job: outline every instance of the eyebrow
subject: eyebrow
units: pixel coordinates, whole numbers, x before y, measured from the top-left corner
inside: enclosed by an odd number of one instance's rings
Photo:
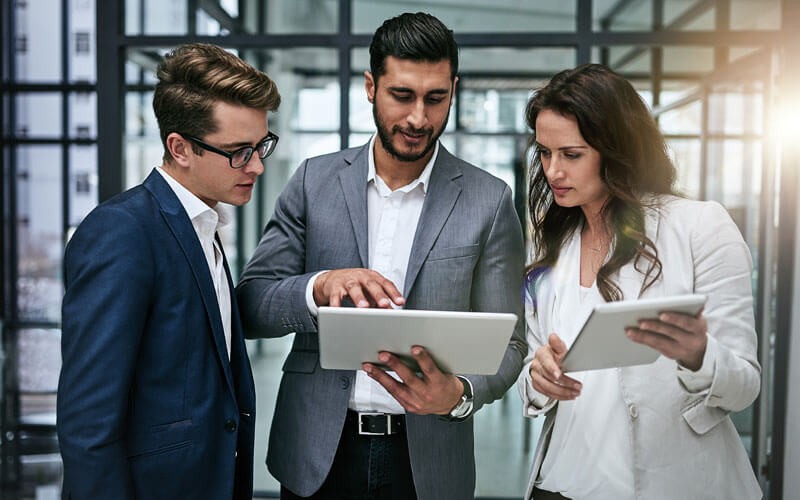
[[[407,87],[397,86],[391,86],[387,89],[392,92],[408,93],[417,94],[413,89]],[[434,89],[429,91],[424,95],[429,95],[433,94],[438,95],[446,95],[450,90],[446,88],[440,88],[438,89]]]

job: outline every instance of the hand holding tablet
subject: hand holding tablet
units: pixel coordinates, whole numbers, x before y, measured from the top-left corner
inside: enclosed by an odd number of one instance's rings
[[[661,353],[653,349],[630,340],[625,333],[626,327],[636,327],[640,320],[657,318],[661,312],[678,312],[695,316],[702,310],[706,300],[706,295],[693,294],[685,295],[598,304],[592,311],[563,360],[562,367],[564,372],[581,371],[653,363]]]
[[[509,313],[495,313],[340,307],[320,307],[318,319],[321,368],[358,370],[365,361],[381,366],[377,354],[382,351],[392,352],[417,372],[419,368],[409,353],[414,345],[425,347],[441,371],[448,373],[473,374],[496,374],[517,320],[516,315]]]

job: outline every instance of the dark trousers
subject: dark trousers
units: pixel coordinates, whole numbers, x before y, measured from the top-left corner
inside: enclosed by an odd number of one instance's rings
[[[532,492],[532,496],[533,500],[569,500],[568,498],[556,492],[552,492],[544,490],[534,487]]]
[[[364,436],[358,434],[358,423],[354,413],[349,412],[329,475],[319,490],[309,497],[300,497],[281,486],[281,500],[297,500],[303,498],[309,498],[315,500],[417,500],[411,469],[405,427],[397,434],[378,436]]]

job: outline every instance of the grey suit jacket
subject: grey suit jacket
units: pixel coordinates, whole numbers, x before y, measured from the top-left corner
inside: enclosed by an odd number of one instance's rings
[[[294,343],[286,361],[271,430],[267,463],[270,471],[285,487],[302,496],[309,496],[321,486],[331,467],[343,426],[355,372],[320,369],[316,321],[308,311],[305,296],[307,282],[317,271],[354,267],[368,267],[367,200],[368,145],[303,161],[276,202],[275,212],[237,288],[246,335],[251,338],[277,337],[296,332]],[[513,206],[510,188],[497,178],[454,157],[441,146],[434,166],[408,264],[405,287],[407,309],[513,312],[520,318],[496,376],[468,376],[474,388],[475,410],[501,397],[516,380],[527,348],[523,334],[521,283],[524,262],[521,226]],[[475,477],[472,418],[455,422],[439,416],[407,415],[407,434],[413,474],[419,499],[461,499],[474,497]]]

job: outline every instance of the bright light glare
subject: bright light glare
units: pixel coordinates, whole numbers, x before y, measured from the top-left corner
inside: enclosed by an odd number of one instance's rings
[[[798,147],[800,140],[800,89],[786,89],[788,90],[778,97],[777,105],[774,122],[770,124],[774,135],[784,147]]]

